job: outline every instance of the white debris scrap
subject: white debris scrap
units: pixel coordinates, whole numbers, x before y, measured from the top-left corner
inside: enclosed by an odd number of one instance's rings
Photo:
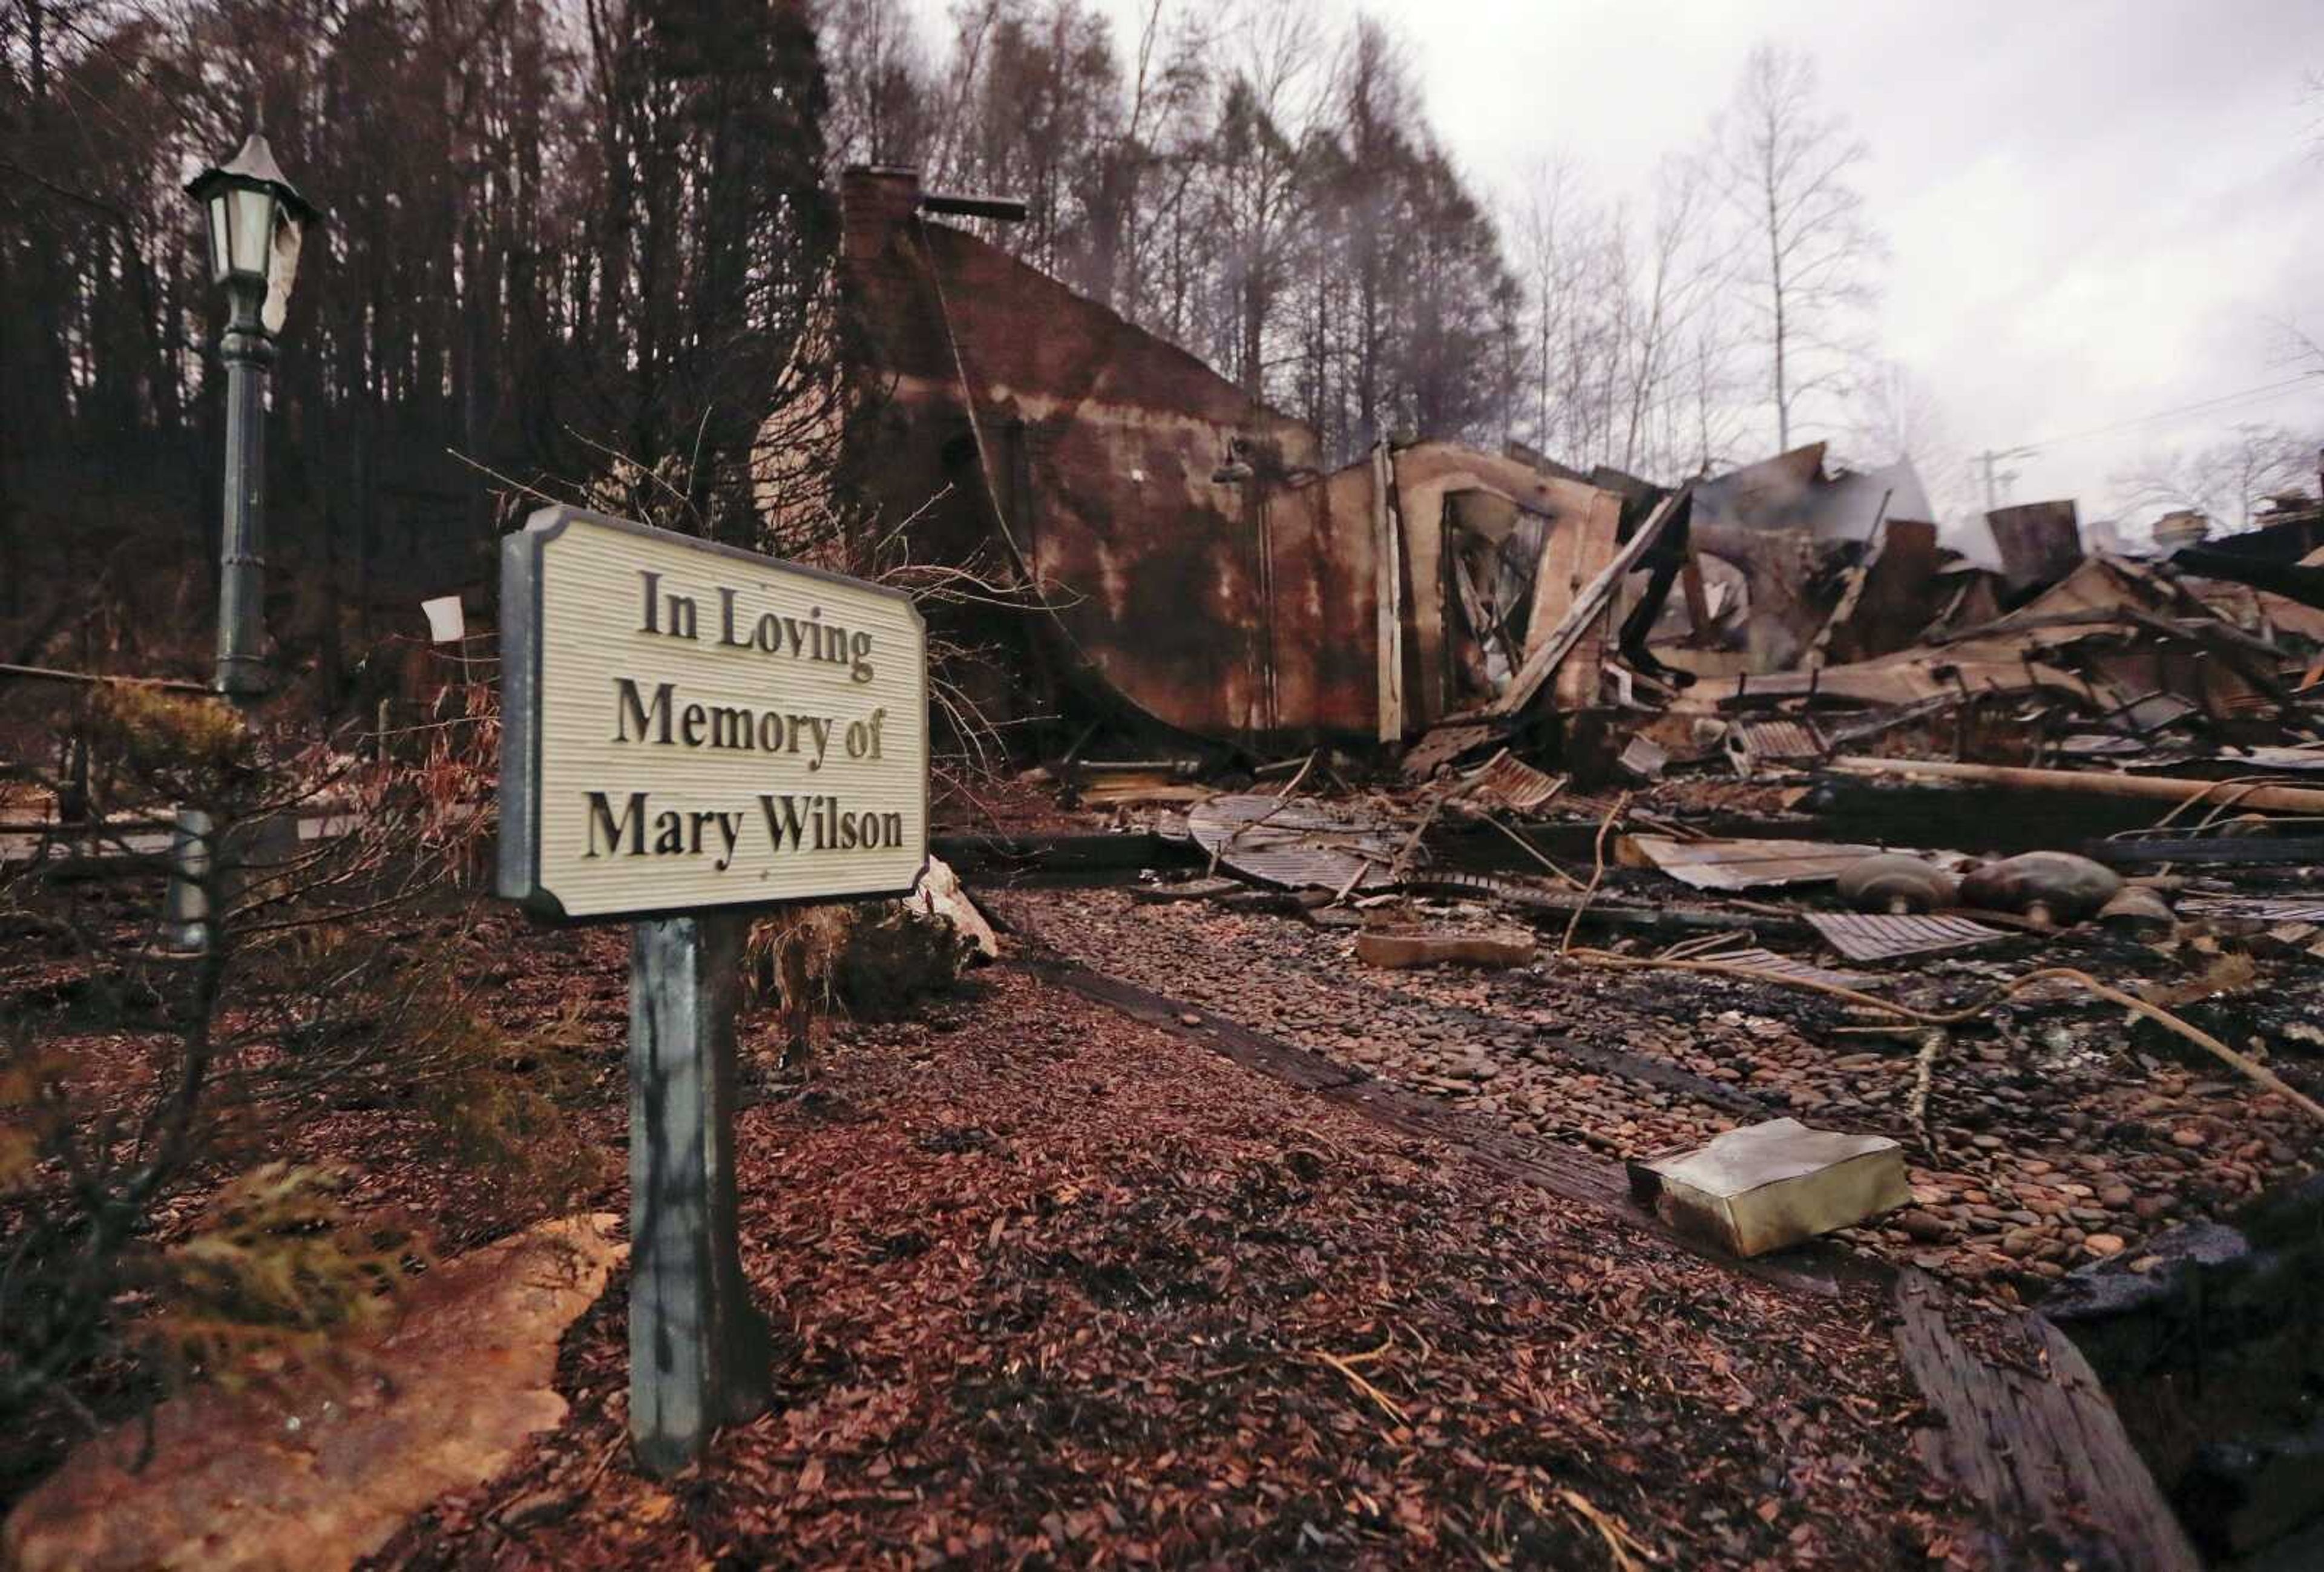
[[[918,910],[944,919],[972,942],[983,959],[997,959],[1000,952],[997,933],[965,892],[954,871],[946,864],[932,855],[908,901]]]

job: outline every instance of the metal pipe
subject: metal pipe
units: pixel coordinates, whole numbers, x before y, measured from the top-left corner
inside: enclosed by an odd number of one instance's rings
[[[2015,791],[2044,791],[2182,803],[2227,793],[2235,808],[2245,810],[2312,815],[2324,814],[2324,789],[2272,785],[2239,785],[2232,781],[2172,777],[2152,777],[1931,761],[1848,755],[1831,760],[1830,769],[1852,775],[1952,781]]]

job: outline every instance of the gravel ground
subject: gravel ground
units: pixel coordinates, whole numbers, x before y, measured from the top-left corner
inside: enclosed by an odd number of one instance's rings
[[[1789,1114],[1815,1124],[1891,1134],[1907,1146],[1915,1206],[1840,1237],[2009,1299],[2029,1298],[2081,1262],[2137,1248],[2161,1227],[2227,1209],[2264,1187],[2314,1171],[2319,1130],[2295,1108],[2205,1057],[2191,1064],[2115,1008],[2069,988],[2007,1003],[1949,1032],[1932,1064],[1925,1132],[1914,1116],[1917,1038],[1850,1031],[1869,1021],[1837,999],[1740,979],[1676,972],[1599,969],[1556,957],[1554,933],[1531,968],[1379,972],[1355,961],[1349,932],[1195,902],[1138,905],[1122,890],[1021,891],[984,897],[1016,924],[1086,964],[1495,1118],[1518,1133],[1627,1157],[1697,1142],[1736,1124]],[[2079,965],[2107,980],[2183,981],[2219,963],[2209,946],[2171,956],[2107,935],[2069,935],[1995,949],[1892,970],[1889,996],[1931,1008],[1967,1004],[2036,965]],[[2301,1051],[2296,1024],[2271,1041],[2266,1022],[2312,1019],[2319,969],[2310,963],[2251,974],[2244,986],[2184,1007],[2199,1025],[2283,1056]],[[1692,1078],[1692,1087],[1606,1068],[1606,1050],[1628,1052]],[[2318,1062],[2283,1057],[2279,1072],[2314,1091]],[[1437,920],[1486,920],[1488,913],[1437,911]]]

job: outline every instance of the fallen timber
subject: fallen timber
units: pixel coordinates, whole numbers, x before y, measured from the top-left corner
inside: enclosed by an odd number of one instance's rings
[[[1134,875],[1141,869],[1200,865],[1203,859],[1189,844],[1149,833],[1014,832],[1003,834],[937,835],[930,837],[930,851],[964,875]]]
[[[1896,1341],[1908,1369],[1941,1425],[1917,1430],[1914,1442],[1931,1466],[1999,1515],[2040,1521],[2058,1533],[2076,1564],[2118,1567],[2125,1572],[2194,1572],[2203,1565],[2135,1447],[2086,1359],[2064,1334],[2040,1314],[2016,1317],[2013,1328],[2030,1355],[2024,1364],[1988,1362],[1954,1334],[1945,1313],[1945,1295],[1934,1280],[1908,1266],[1895,1281]]]

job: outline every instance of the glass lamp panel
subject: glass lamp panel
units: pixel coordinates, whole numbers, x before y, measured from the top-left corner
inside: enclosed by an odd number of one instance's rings
[[[235,189],[227,197],[232,217],[230,245],[232,267],[235,273],[263,278],[266,275],[276,205],[272,193],[263,189]]]
[[[223,282],[229,276],[227,202],[223,194],[210,196],[208,204],[208,230],[214,282]]]

